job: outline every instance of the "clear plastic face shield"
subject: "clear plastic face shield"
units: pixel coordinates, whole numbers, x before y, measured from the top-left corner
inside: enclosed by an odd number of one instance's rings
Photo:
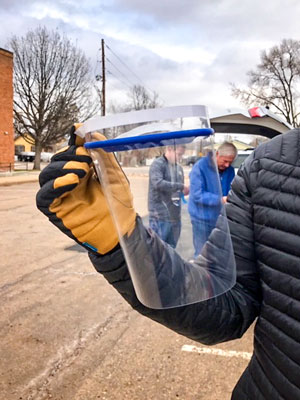
[[[107,200],[138,299],[148,307],[158,309],[182,306],[206,300],[228,291],[235,283],[235,263],[230,235],[223,201],[223,197],[213,144],[214,140],[213,130],[209,126],[209,120],[205,106],[181,106],[137,111],[90,119],[77,132],[86,139],[85,147],[89,150],[93,163]],[[107,163],[107,153],[113,153],[118,162],[117,168],[122,168],[129,182],[135,209],[139,217],[133,232],[123,235],[122,225],[113,198],[117,194],[112,190],[116,177],[111,172],[112,165]],[[97,131],[108,137],[117,132],[117,136],[113,139],[95,141],[92,134]]]

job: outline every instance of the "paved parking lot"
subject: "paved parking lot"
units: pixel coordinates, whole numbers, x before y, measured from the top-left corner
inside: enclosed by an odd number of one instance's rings
[[[171,399],[194,400],[198,399],[213,400],[230,399],[231,391],[247,363],[252,351],[252,328],[242,339],[211,347],[207,347],[187,339],[137,314],[127,304],[92,267],[85,252],[71,240],[59,232],[35,207],[35,194],[39,188],[37,181],[0,187],[1,252],[0,297],[1,310],[0,319],[0,394],[4,400],[29,399],[81,400],[104,399],[108,400]]]

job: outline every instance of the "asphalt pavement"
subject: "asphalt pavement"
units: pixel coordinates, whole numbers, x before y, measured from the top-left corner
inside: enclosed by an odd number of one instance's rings
[[[207,347],[177,334],[135,312],[92,266],[84,250],[50,223],[44,215],[37,210],[35,203],[39,171],[19,171],[9,175],[0,175],[0,217],[2,229],[0,248],[0,302],[1,306],[0,321],[0,398],[7,400],[25,399],[30,400],[138,400],[143,399],[150,400],[165,399],[194,400],[198,399],[213,400],[229,399],[234,386],[248,362],[252,352],[253,331],[252,327],[242,339]],[[131,187],[146,193],[146,179],[138,174],[138,168],[130,172]]]

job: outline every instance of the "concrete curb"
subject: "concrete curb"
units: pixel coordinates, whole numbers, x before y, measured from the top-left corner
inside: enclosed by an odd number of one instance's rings
[[[38,180],[39,174],[33,175],[27,175],[27,174],[23,176],[19,175],[7,176],[0,176],[0,186],[9,186],[17,184],[29,183],[38,182]]]

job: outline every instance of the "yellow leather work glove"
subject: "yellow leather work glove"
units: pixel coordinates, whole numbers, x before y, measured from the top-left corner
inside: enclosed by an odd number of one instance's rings
[[[118,235],[109,210],[108,205],[100,184],[94,171],[92,160],[83,145],[83,140],[73,132],[81,125],[77,124],[72,129],[68,147],[55,154],[47,167],[43,169],[39,177],[40,189],[37,194],[36,201],[38,209],[46,215],[52,223],[64,233],[89,250],[102,254],[106,254],[115,248],[119,241]],[[132,197],[127,178],[118,163],[113,153],[108,153],[98,149],[109,174],[110,190],[113,195],[112,198],[120,223],[122,235],[130,234],[135,226],[136,213],[133,207]],[[93,134],[93,139],[105,140],[105,136],[98,134]]]

